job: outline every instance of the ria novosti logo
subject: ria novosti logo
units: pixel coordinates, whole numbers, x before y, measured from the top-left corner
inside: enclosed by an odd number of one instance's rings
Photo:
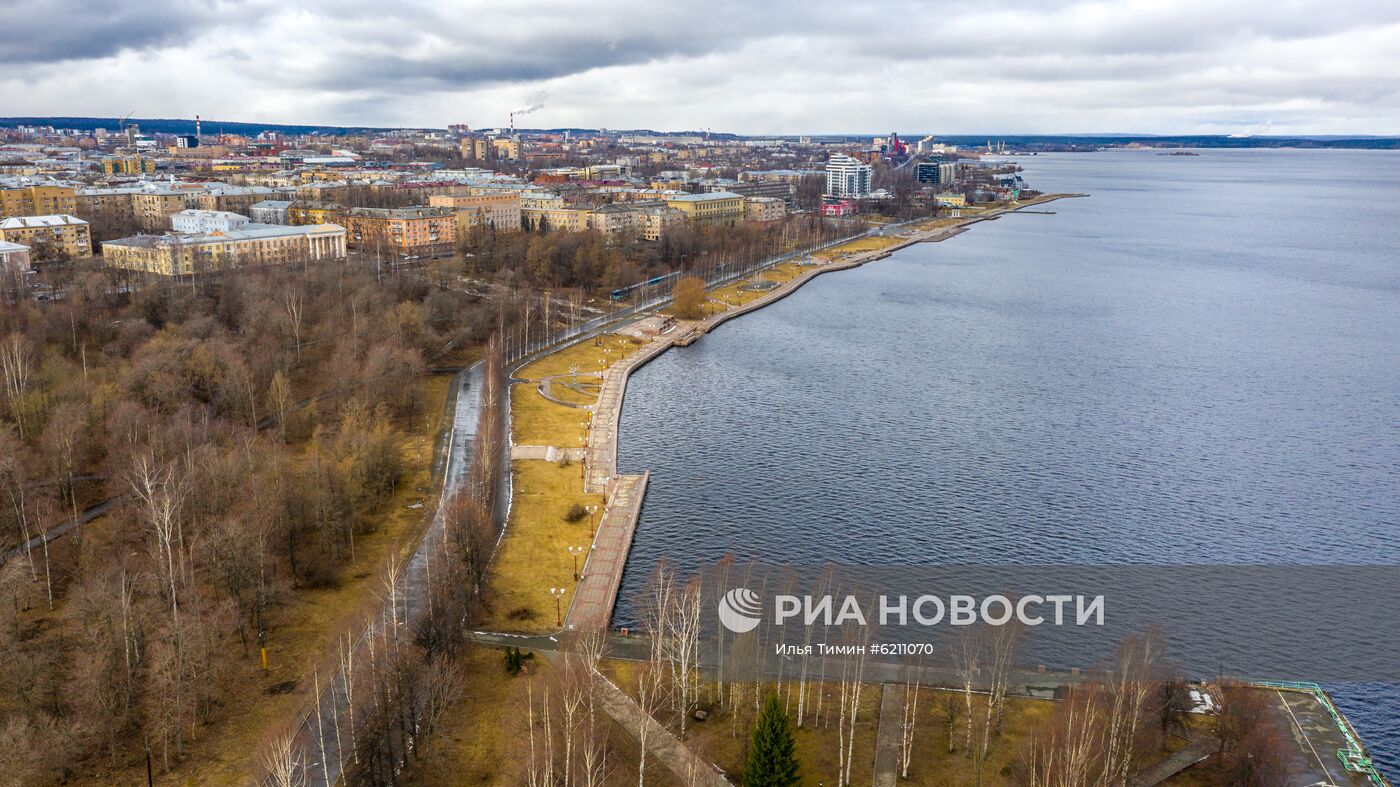
[[[775,596],[773,625],[781,626],[793,619],[808,627],[819,623],[826,626],[852,624],[864,626],[873,618],[881,626],[907,626],[911,617],[916,625],[927,627],[942,625],[957,626],[983,625],[1002,626],[1014,621],[1026,626],[1105,626],[1105,597],[1062,594],[1030,594],[1014,597],[998,594],[983,596],[955,594],[944,597],[927,594],[910,597],[906,595],[877,596],[874,610],[867,610],[854,594],[842,597],[780,594]],[[731,632],[742,634],[754,630],[762,620],[764,604],[758,594],[745,587],[730,589],[719,600],[717,610],[720,621]]]
[[[718,603],[718,616],[722,624],[733,633],[740,634],[749,632],[756,628],[761,621],[762,611],[762,603],[757,593],[747,588],[739,587],[730,590],[721,597]]]

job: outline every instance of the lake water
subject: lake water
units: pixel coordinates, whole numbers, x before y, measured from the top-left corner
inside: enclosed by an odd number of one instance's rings
[[[1399,563],[1400,539],[1400,153],[1246,150],[1173,157],[1131,151],[1022,157],[1028,184],[1049,191],[1091,193],[1091,198],[1051,202],[1055,215],[1016,215],[985,223],[943,244],[920,244],[870,266],[817,278],[789,299],[724,326],[692,347],[667,353],[633,376],[623,411],[619,464],[624,472],[654,472],[616,614],[625,623],[648,572],[661,556],[690,566],[725,555],[797,563]],[[1400,773],[1400,686],[1330,686],[1387,773]]]

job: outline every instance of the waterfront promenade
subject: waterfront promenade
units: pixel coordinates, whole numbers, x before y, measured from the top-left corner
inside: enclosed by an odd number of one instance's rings
[[[910,229],[889,237],[895,242],[887,246],[843,255],[835,260],[809,265],[797,276],[743,304],[696,321],[680,320],[673,330],[651,339],[644,347],[609,366],[601,375],[599,397],[594,407],[585,455],[584,492],[606,494],[604,511],[574,600],[570,604],[564,627],[570,630],[609,625],[644,499],[648,475],[618,475],[617,450],[620,417],[628,380],[633,372],[676,345],[686,345],[728,321],[767,306],[785,298],[819,275],[855,268],[886,257],[900,249],[922,242],[939,242],[964,232],[969,226],[1020,209],[1008,208],[989,211],[952,225],[925,229]],[[1031,204],[1043,204],[1059,196]],[[647,316],[638,314],[634,322]]]

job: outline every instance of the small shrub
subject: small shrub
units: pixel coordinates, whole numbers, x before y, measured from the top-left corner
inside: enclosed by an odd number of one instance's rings
[[[565,521],[569,523],[576,523],[582,521],[588,514],[587,509],[579,503],[575,503],[570,506],[565,515]]]
[[[504,663],[507,673],[511,675],[517,675],[526,668],[526,663],[534,658],[534,653],[522,652],[518,647],[510,647],[505,651],[504,658]]]

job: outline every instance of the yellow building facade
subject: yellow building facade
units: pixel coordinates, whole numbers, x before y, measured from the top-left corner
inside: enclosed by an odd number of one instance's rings
[[[74,216],[65,214],[12,217],[0,220],[0,240],[30,247],[36,256],[44,249],[51,249],[55,252],[70,258],[84,258],[92,256],[91,236],[88,223]]]
[[[0,185],[0,217],[23,216],[43,216],[75,213],[77,209],[76,193],[73,187],[50,185],[18,185],[10,187]]]

